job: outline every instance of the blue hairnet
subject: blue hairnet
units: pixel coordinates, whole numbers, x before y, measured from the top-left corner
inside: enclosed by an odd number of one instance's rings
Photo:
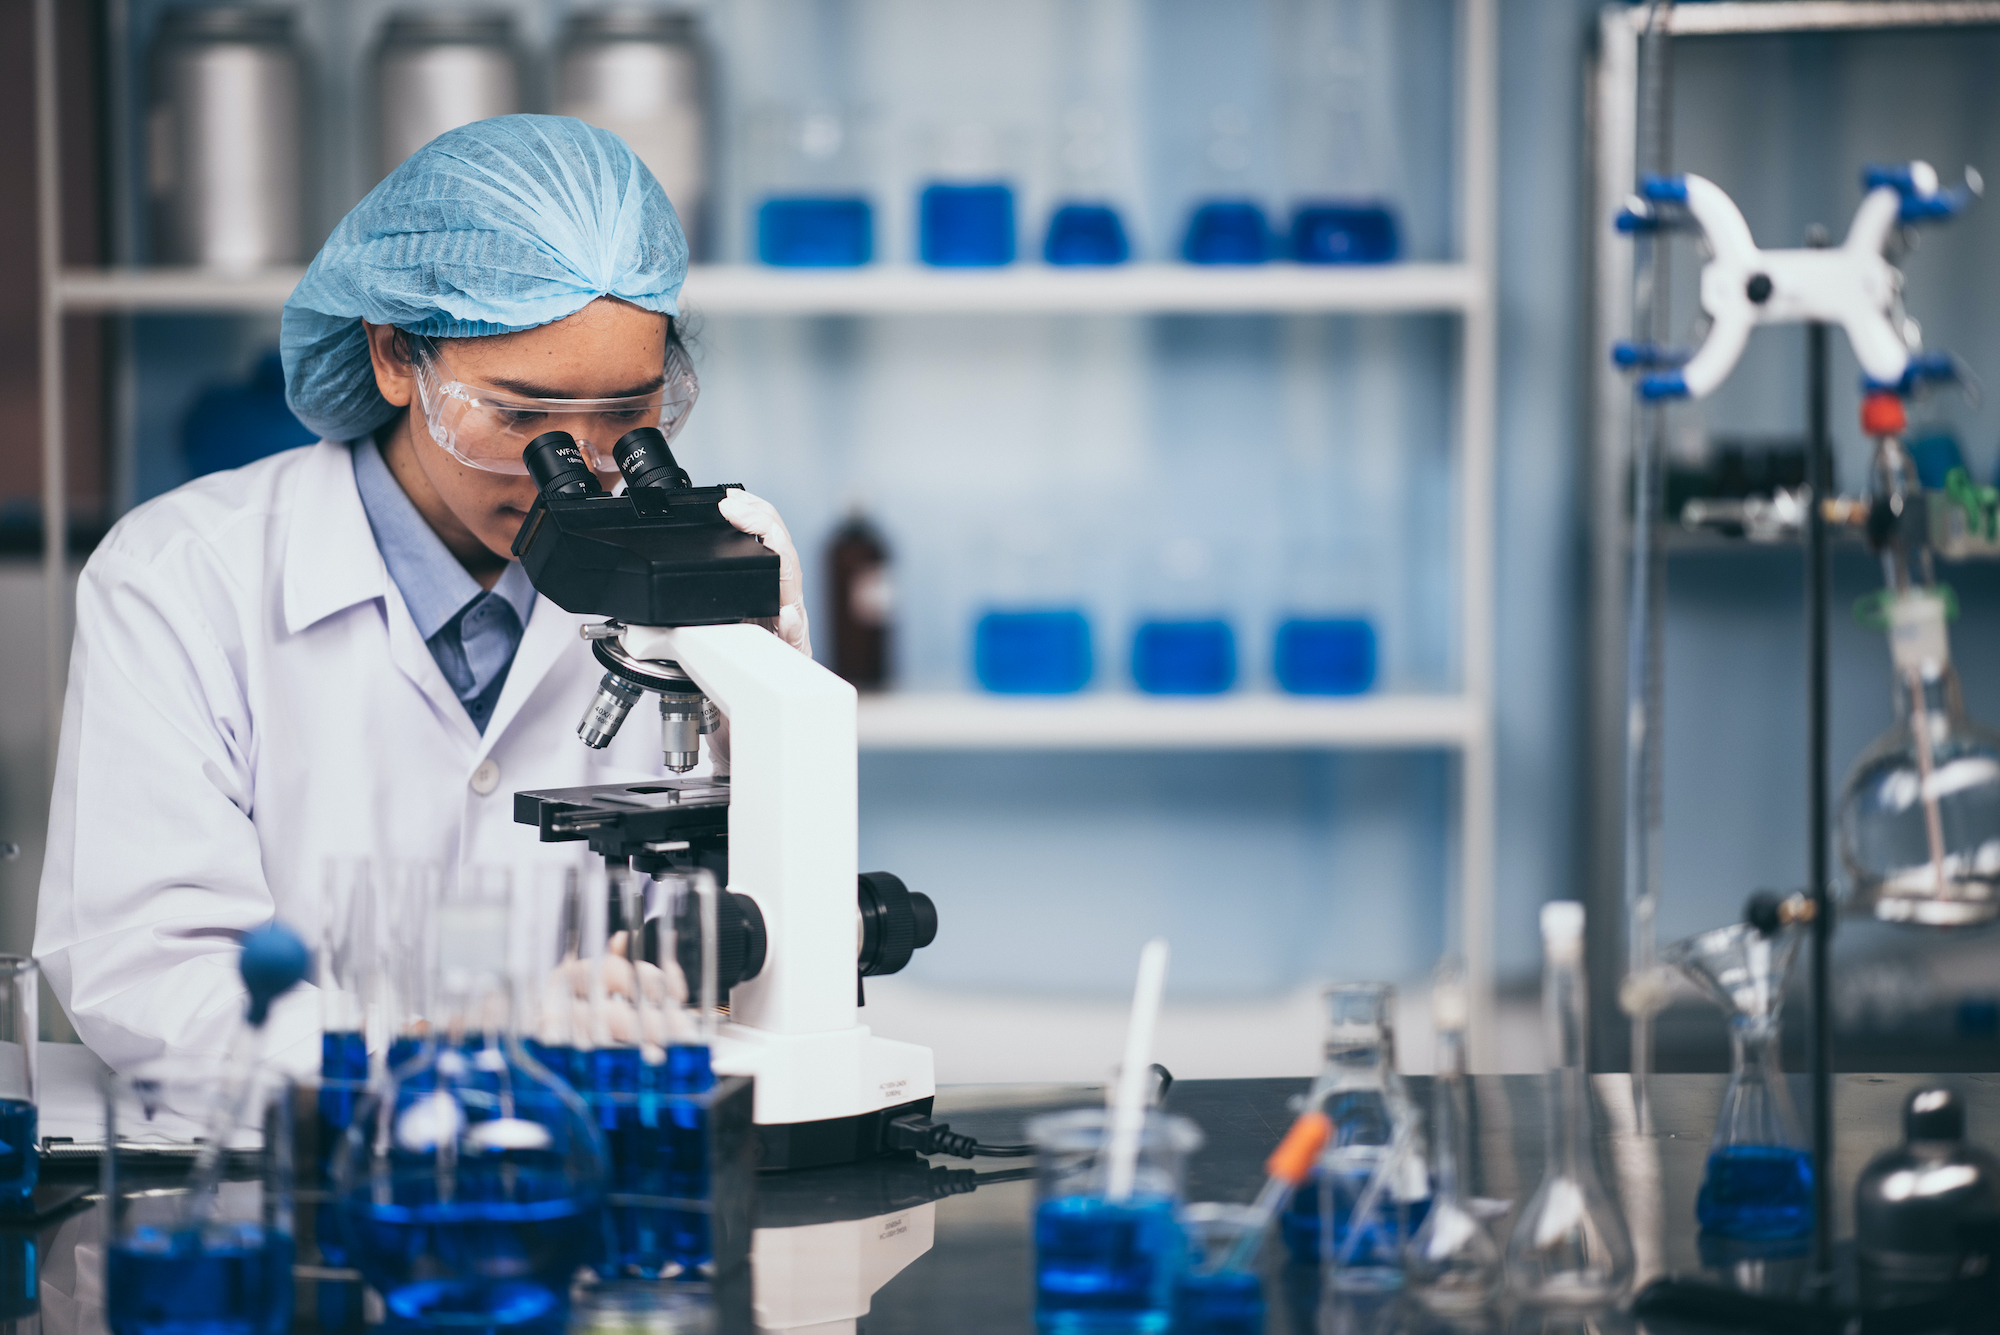
[[[435,337],[481,336],[528,329],[566,317],[606,294],[644,309],[674,315],[687,268],[688,246],[674,209],[655,178],[618,136],[567,116],[511,115],[469,124],[441,135],[398,166],[339,223],[284,306],[281,341],[288,404],[303,424],[327,439],[354,440],[389,420],[396,411],[376,389],[361,319]]]

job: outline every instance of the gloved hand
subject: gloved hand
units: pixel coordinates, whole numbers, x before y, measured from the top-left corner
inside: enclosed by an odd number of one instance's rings
[[[780,613],[774,622],[762,622],[801,653],[811,656],[810,636],[803,591],[803,577],[796,550],[782,519],[771,504],[745,491],[731,489],[720,503],[719,510],[723,518],[741,531],[757,536],[780,560]]]

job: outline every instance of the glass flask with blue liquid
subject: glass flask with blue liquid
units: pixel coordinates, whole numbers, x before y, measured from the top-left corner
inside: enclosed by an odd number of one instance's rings
[[[1732,1066],[1695,1207],[1702,1234],[1744,1242],[1807,1238],[1815,1223],[1813,1167],[1779,1061],[1779,1021],[1785,981],[1800,942],[1797,928],[1782,925],[1769,935],[1747,921],[1704,933],[1670,945],[1661,956],[1725,1009],[1730,1025]]]
[[[315,975],[321,1011],[321,1067],[316,1099],[318,1162],[299,1165],[308,1182],[320,1188],[331,1182],[333,1156],[372,1080],[386,1073],[388,1033],[386,1029],[389,943],[378,929],[381,881],[369,859],[336,857],[327,859],[315,956]],[[330,1331],[358,1327],[363,1321],[363,1293],[358,1283],[321,1279],[314,1284],[315,1315],[320,1328]],[[315,1204],[311,1239],[319,1255],[306,1254],[301,1260],[331,1268],[348,1264],[338,1208],[328,1197]]]
[[[1303,537],[1287,545],[1284,591],[1273,643],[1273,673],[1281,689],[1291,694],[1337,696],[1361,694],[1375,689],[1382,675],[1380,560],[1377,546],[1367,541],[1366,532],[1380,517],[1356,514],[1347,533],[1335,538],[1320,534]]]
[[[0,954],[0,1218],[11,1212],[27,1210],[39,1179],[39,1134],[38,1111],[39,1085],[39,967],[31,957]]]
[[[1105,266],[1125,263],[1131,256],[1131,245],[1117,200],[1130,194],[1122,172],[1123,155],[1114,152],[1113,118],[1102,108],[1087,71],[1079,67],[1089,58],[1080,40],[1064,53],[1072,67],[1067,75],[1077,85],[1071,104],[1061,117],[1058,139],[1057,170],[1057,205],[1050,218],[1043,246],[1043,260],[1053,266]]]
[[[431,1023],[414,1054],[363,1099],[335,1160],[334,1187],[351,1263],[382,1297],[392,1322],[529,1331],[563,1329],[572,1279],[594,1253],[606,1188],[606,1147],[581,1098],[527,1053],[515,1027],[510,890],[490,876],[462,882],[439,901],[431,915]]]
[[[148,1064],[104,1080],[106,1145],[101,1181],[106,1213],[105,1314],[114,1335],[285,1335],[291,1328],[294,1294],[292,1082],[267,1068],[174,1061]],[[163,1174],[160,1150],[185,1146],[220,1129],[228,1154],[219,1173],[207,1164]]]
[[[1297,1188],[1280,1219],[1280,1231],[1294,1259],[1304,1264],[1329,1266],[1328,1284],[1343,1291],[1376,1292],[1397,1289],[1403,1284],[1402,1250],[1427,1215],[1431,1193],[1418,1115],[1396,1065],[1394,1033],[1395,988],[1386,982],[1332,985],[1323,993],[1328,1015],[1323,1068],[1307,1096],[1308,1105],[1328,1115],[1333,1131],[1312,1175]]]
[[[933,128],[927,137],[929,169],[917,201],[919,257],[925,265],[950,268],[1000,267],[1013,263],[1016,257],[1015,174],[1003,133],[995,126],[971,121],[949,123]]]
[[[810,268],[855,267],[874,260],[874,218],[865,162],[866,119],[855,109],[838,105],[820,104],[803,107],[768,107],[752,116],[750,163],[752,174],[760,179],[754,218],[755,250],[759,262],[778,267]]]
[[[1285,120],[1285,146],[1293,200],[1287,247],[1291,259],[1302,264],[1380,264],[1400,259],[1404,247],[1397,207],[1397,135],[1392,112],[1398,98],[1394,21],[1390,9],[1368,0],[1329,0],[1289,6],[1284,16],[1285,86],[1291,113]]]
[[[1200,161],[1199,182],[1188,207],[1179,253],[1187,263],[1202,265],[1259,265],[1275,257],[1276,243],[1254,168],[1259,156],[1249,112],[1233,103],[1222,103],[1208,110],[1206,147]]]
[[[1091,682],[1095,667],[1092,626],[1083,605],[1080,575],[1088,561],[1050,530],[1002,526],[980,554],[985,587],[977,596],[971,648],[973,676],[984,690],[1002,694],[1066,694],[1081,691]]]
[[[1144,693],[1164,695],[1208,695],[1228,691],[1238,679],[1234,629],[1226,607],[1222,570],[1228,565],[1205,540],[1183,532],[1145,553],[1138,585],[1140,615],[1133,636],[1130,668],[1134,684]]]
[[[1162,1335],[1172,1329],[1175,1280],[1182,1267],[1185,1240],[1176,1212],[1184,1192],[1186,1157],[1201,1145],[1201,1131],[1187,1119],[1149,1111],[1140,1136],[1132,1191],[1121,1200],[1108,1199],[1110,1113],[1105,1108],[1085,1108],[1033,1118],[1026,1129],[1037,1148],[1037,1200],[1033,1231],[1037,1328],[1045,1335],[1123,1335],[1127,1332]]]

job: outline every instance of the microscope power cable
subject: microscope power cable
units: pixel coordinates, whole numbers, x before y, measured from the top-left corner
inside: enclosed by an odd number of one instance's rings
[[[984,1145],[975,1138],[951,1132],[948,1123],[936,1122],[922,1114],[908,1114],[891,1120],[887,1128],[886,1148],[893,1150],[909,1150],[923,1155],[944,1154],[967,1159],[978,1157],[1011,1158],[1035,1155],[1035,1147],[1027,1144]]]

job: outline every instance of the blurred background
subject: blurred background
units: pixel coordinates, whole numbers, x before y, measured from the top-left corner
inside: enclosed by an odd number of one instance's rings
[[[119,515],[198,474],[302,443],[274,361],[280,304],[333,223],[407,153],[456,123],[520,110],[575,113],[626,136],[663,182],[695,239],[685,301],[703,398],[676,450],[698,482],[741,481],[779,506],[807,561],[817,654],[863,688],[861,856],[935,898],[944,927],[906,972],[869,987],[867,1022],[937,1049],[941,1081],[1098,1078],[1116,1044],[1138,942],[1165,933],[1176,948],[1160,1056],[1180,1076],[1295,1075],[1317,1065],[1319,983],[1371,978],[1405,985],[1403,1065],[1426,1068],[1425,979],[1442,952],[1464,953],[1496,995],[1475,1060],[1486,1069],[1538,1069],[1536,906],[1553,897],[1618,902],[1617,779],[1601,701],[1622,670],[1595,647],[1617,609],[1592,592],[1623,559],[1618,452],[1591,438],[1589,393],[1609,332],[1592,329],[1592,255],[1608,212],[1592,170],[1592,57],[1609,10],[1583,0],[760,0],[609,8],[591,1],[225,5],[81,0],[56,5],[66,548],[71,572]],[[1843,231],[1871,159],[1998,166],[2000,32],[1977,30],[1701,39],[1677,45],[1675,159],[1732,192],[1765,246],[1796,245],[1814,221]],[[1753,888],[1793,889],[1805,876],[1802,582],[1797,549],[1677,541],[1669,564],[1664,941],[1733,919]],[[38,376],[33,5],[0,1],[0,167],[0,390],[15,410],[0,453],[0,832],[24,850],[0,868],[0,950],[28,948],[46,811],[50,716]],[[1842,1064],[1852,1069],[1992,1069],[2000,1052],[2000,955],[1984,934],[1936,940],[1865,927],[1842,932]],[[1771,485],[1797,456],[1804,420],[1802,335],[1765,331],[1726,390],[1674,419],[1674,501]],[[1933,238],[1904,265],[1928,338],[2000,384],[2000,221],[1988,207]],[[1881,638],[1836,620],[1833,755],[1839,768],[1890,721]],[[1965,612],[1954,634],[1972,713],[2000,718],[2000,577],[1975,566],[1950,572]],[[2000,454],[2000,407],[1940,398],[1926,422],[1986,482]],[[1690,1002],[1663,1022],[1663,1067],[1726,1069],[1721,1016]],[[1835,406],[1843,486],[1859,487],[1866,456],[1848,389]],[[1838,554],[1837,607],[1875,586],[1860,548]],[[1695,310],[1693,265],[1680,266],[1677,312]],[[1856,381],[1839,341],[1836,384]]]

